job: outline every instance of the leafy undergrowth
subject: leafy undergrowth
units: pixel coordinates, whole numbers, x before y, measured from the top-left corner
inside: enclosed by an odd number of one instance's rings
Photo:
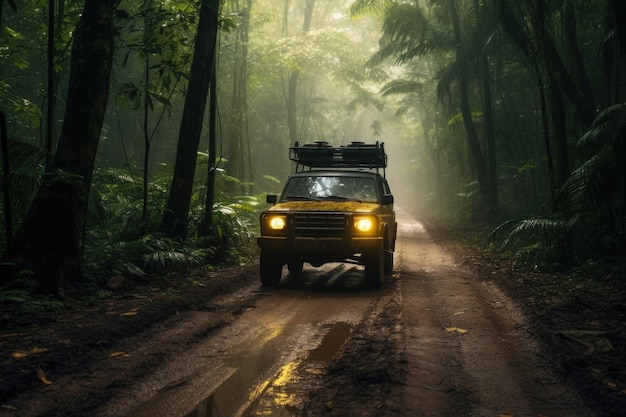
[[[523,309],[533,332],[538,338],[553,363],[576,387],[594,409],[601,410],[604,416],[623,416],[626,411],[626,260],[622,257],[608,257],[600,261],[591,261],[566,271],[544,272],[528,268],[519,268],[515,258],[476,249],[476,236],[486,234],[475,231],[444,228],[440,225],[430,224],[428,228],[435,240],[453,251],[463,259],[463,264],[473,269],[476,273],[498,281]]]

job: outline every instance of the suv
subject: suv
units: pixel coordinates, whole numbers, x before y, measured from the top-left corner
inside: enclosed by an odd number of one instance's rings
[[[267,202],[274,205],[260,215],[261,236],[256,239],[261,249],[260,258],[260,277],[263,285],[277,286],[281,279],[283,265],[287,265],[289,272],[293,275],[301,274],[304,261],[316,267],[328,262],[354,262],[365,266],[365,277],[369,287],[376,288],[382,286],[384,275],[392,273],[397,226],[393,205],[394,200],[385,177],[387,161],[383,143],[367,144],[360,142],[353,142],[346,146],[334,147],[325,142],[318,142],[301,146],[290,147],[290,159],[296,163],[296,172],[289,177],[280,196],[268,194]]]

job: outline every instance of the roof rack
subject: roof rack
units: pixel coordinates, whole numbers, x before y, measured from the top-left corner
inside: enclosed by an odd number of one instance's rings
[[[360,168],[375,169],[386,168],[387,164],[387,156],[384,150],[384,143],[378,141],[374,144],[367,144],[363,142],[354,141],[345,146],[334,147],[327,143],[329,142],[319,141],[312,144],[306,144],[300,147],[297,141],[294,146],[289,148],[290,152],[290,160],[297,162],[296,172],[304,171],[305,168]]]

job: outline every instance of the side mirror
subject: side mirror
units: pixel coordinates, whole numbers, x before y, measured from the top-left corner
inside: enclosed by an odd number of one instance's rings
[[[272,195],[268,194],[266,197],[266,202],[270,204],[276,204],[277,200],[277,195]]]
[[[384,194],[382,198],[382,204],[385,205],[393,204],[394,202],[394,198],[392,194]]]

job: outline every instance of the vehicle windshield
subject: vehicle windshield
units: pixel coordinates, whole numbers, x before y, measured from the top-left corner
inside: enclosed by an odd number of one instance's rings
[[[377,202],[376,182],[373,178],[365,177],[335,176],[321,176],[292,177],[289,181],[286,187],[283,198],[285,200],[344,200],[368,202]]]

